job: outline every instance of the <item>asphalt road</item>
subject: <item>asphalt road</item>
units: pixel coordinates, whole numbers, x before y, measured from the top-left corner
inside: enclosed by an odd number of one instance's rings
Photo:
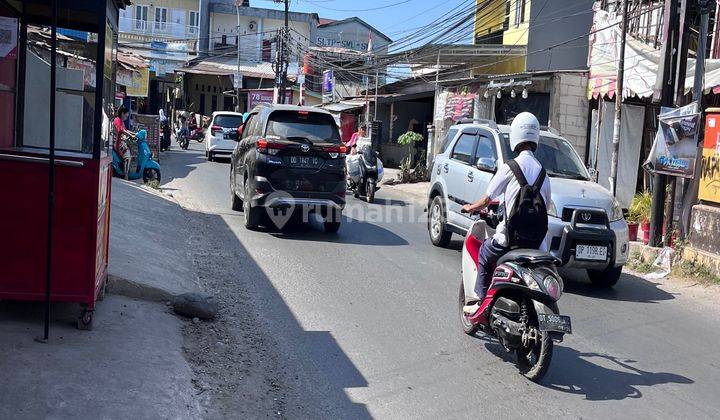
[[[717,418],[720,407],[720,353],[718,295],[708,296],[699,288],[657,284],[626,274],[612,291],[594,290],[579,273],[565,273],[566,291],[559,304],[561,312],[572,317],[574,334],[558,345],[548,374],[541,385],[532,383],[520,376],[511,360],[493,340],[462,334],[458,318],[457,299],[460,276],[460,239],[453,241],[453,249],[438,249],[429,243],[422,207],[395,193],[380,189],[375,205],[350,199],[344,223],[337,235],[326,235],[318,225],[293,226],[284,231],[247,231],[242,225],[242,214],[230,210],[228,187],[229,162],[205,162],[200,144],[193,143],[189,151],[170,150],[162,161],[163,185],[188,209],[218,217],[217,232],[205,233],[225,238],[224,245],[238,254],[227,266],[240,266],[245,286],[241,297],[247,310],[256,310],[287,364],[285,372],[292,390],[284,406],[287,417],[388,418],[550,417],[593,418]]]

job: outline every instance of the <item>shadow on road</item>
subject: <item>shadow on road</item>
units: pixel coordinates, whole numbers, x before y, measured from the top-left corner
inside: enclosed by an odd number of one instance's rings
[[[256,363],[256,368],[268,372],[277,372],[280,389],[288,392],[289,398],[283,401],[282,414],[297,417],[319,418],[323,417],[370,418],[365,405],[353,402],[346,393],[345,389],[367,387],[367,381],[338,344],[330,331],[306,331],[257,261],[247,250],[224,219],[219,215],[183,210],[188,213],[185,218],[192,230],[199,233],[194,239],[200,243],[187,244],[192,258],[201,281],[207,290],[212,290],[220,305],[219,318],[239,341],[245,344],[247,363]],[[262,390],[246,388],[251,384],[242,377],[230,379],[231,383],[225,383],[228,372],[223,372],[222,365],[217,365],[218,384],[227,391],[219,394],[217,402],[240,419],[242,414],[252,402],[241,397],[240,389],[247,395],[263,399]],[[295,235],[292,231],[281,235],[293,239],[334,238],[322,232],[305,232]],[[256,257],[271,260],[278,258],[273,252]],[[398,242],[400,238],[393,238],[386,234],[386,243]],[[340,234],[335,238],[340,241],[344,236]],[[368,229],[377,227],[363,226]]]
[[[611,288],[599,288],[592,285],[583,271],[577,270],[562,270],[560,273],[565,281],[565,292],[588,297],[610,300],[643,303],[656,303],[662,301],[674,299],[674,295],[659,288],[659,283],[652,282],[628,273],[624,273],[616,285]]]
[[[374,205],[372,204],[387,206],[397,206],[404,207],[409,205],[407,202],[400,200],[381,198],[379,198],[375,197],[372,203],[369,203],[369,205]]]
[[[642,398],[642,393],[638,387],[659,385],[672,383],[677,384],[691,384],[695,382],[687,377],[671,373],[645,371],[631,365],[636,361],[628,360],[622,361],[616,357],[604,354],[592,353],[582,353],[568,347],[556,346],[552,364],[548,373],[542,384],[548,388],[567,393],[584,395],[586,400],[595,401],[622,400],[628,398]]]
[[[312,216],[309,224],[295,221],[289,223],[281,229],[268,229],[268,232],[275,237],[288,240],[307,241],[318,241],[336,243],[376,246],[405,246],[410,244],[405,239],[390,231],[372,223],[361,221],[343,216],[342,224],[339,231],[335,234],[329,234],[324,231],[321,223]]]
[[[642,393],[637,387],[659,385],[671,383],[680,384],[691,384],[695,382],[687,377],[676,374],[664,372],[648,372],[632,366],[635,361],[631,360],[622,361],[615,357],[609,355],[596,353],[581,353],[569,347],[555,345],[551,364],[547,373],[540,384],[546,388],[566,393],[584,395],[586,400],[595,401],[603,401],[620,400],[628,398],[642,398]],[[492,353],[506,362],[516,364],[516,359],[514,353],[507,353],[500,343],[494,340],[487,339],[484,345]]]

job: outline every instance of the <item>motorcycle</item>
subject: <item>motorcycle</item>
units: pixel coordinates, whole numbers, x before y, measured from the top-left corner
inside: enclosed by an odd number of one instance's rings
[[[190,140],[195,140],[199,143],[202,143],[204,140],[205,129],[201,126],[198,126],[190,130],[189,139]]]
[[[145,129],[142,129],[137,132],[136,137],[138,145],[137,156],[135,160],[136,165],[133,171],[132,165],[127,178],[131,180],[142,178],[144,183],[148,183],[152,180],[156,180],[159,182],[161,178],[160,167],[159,163],[152,159],[152,153],[146,141],[147,133]],[[124,178],[124,162],[114,149],[112,151],[112,163],[113,175],[119,177]],[[134,163],[131,160],[131,165]]]
[[[563,292],[563,282],[556,269],[561,262],[558,258],[548,253],[534,249],[514,249],[503,256],[497,261],[488,290],[474,314],[467,314],[463,311],[466,304],[479,301],[474,289],[478,268],[478,256],[484,239],[491,237],[502,215],[488,210],[479,213],[464,240],[462,255],[462,280],[459,293],[459,309],[463,331],[472,336],[479,330],[497,339],[507,352],[516,354],[518,367],[522,375],[533,381],[540,381],[547,371],[551,361],[554,342],[561,342],[565,334],[572,334],[570,317],[560,314],[557,303]]]
[[[355,198],[359,198],[361,195],[365,196],[368,203],[373,203],[375,193],[379,188],[378,183],[382,180],[384,172],[382,163],[377,154],[370,145],[363,145],[359,147],[359,153],[346,156],[346,167],[348,175],[347,180],[347,186],[349,190],[353,191]]]
[[[179,125],[175,127],[175,137],[178,144],[183,150],[187,150],[189,145],[190,140],[188,136],[187,130],[183,130],[181,126],[179,126]]]

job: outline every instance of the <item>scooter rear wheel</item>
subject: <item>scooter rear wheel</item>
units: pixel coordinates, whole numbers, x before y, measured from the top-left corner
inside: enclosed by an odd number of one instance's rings
[[[474,324],[473,325],[465,314],[463,310],[466,303],[464,285],[462,279],[460,283],[459,296],[459,314],[463,330],[466,334],[470,335],[474,335],[478,330],[478,326]]]
[[[155,180],[159,183],[161,179],[161,177],[160,173],[157,169],[153,168],[148,168],[143,171],[143,181],[146,185],[149,181]]]
[[[540,332],[541,336],[539,342],[535,344],[532,348],[527,348],[523,347],[516,349],[516,354],[520,373],[533,382],[539,382],[545,375],[549,367],[552,358],[553,348],[553,342],[548,332]]]

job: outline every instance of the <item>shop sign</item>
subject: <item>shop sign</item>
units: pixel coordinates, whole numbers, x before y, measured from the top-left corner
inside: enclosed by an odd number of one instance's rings
[[[8,17],[0,16],[0,58],[6,58],[4,57],[14,58],[16,57],[17,49],[17,30],[18,24],[17,19]]]
[[[708,114],[706,118],[706,123],[702,159],[698,196],[700,200],[720,203],[720,114]]]
[[[118,69],[116,76],[116,84],[128,87],[133,87],[133,72],[129,70],[125,69]]]
[[[89,87],[96,88],[96,75],[95,66],[91,64],[72,58],[67,59],[67,67],[69,68],[83,71],[83,83],[85,88]]]
[[[273,99],[274,93],[272,90],[249,90],[248,93],[248,110],[253,109],[256,105],[264,103],[268,103],[269,104],[273,103]],[[293,90],[286,90],[285,94],[286,98],[285,103],[292,103],[292,98]]]
[[[132,83],[129,87],[128,85],[126,91],[127,96],[134,97],[148,97],[149,73],[149,68],[142,68],[137,72],[133,72],[132,77]]]
[[[679,108],[662,108],[658,118],[659,126],[653,146],[643,167],[653,173],[658,173],[688,178],[693,178],[698,146],[697,139],[701,117],[696,101],[686,106]]]
[[[334,97],[334,75],[333,70],[325,70],[323,72],[322,95],[323,99],[323,103],[333,102],[332,101]]]
[[[475,97],[475,95],[471,93],[464,94],[460,93],[450,93],[446,99],[444,117],[447,118],[451,118],[454,122],[464,118],[468,118],[472,117],[473,111],[473,104]]]

